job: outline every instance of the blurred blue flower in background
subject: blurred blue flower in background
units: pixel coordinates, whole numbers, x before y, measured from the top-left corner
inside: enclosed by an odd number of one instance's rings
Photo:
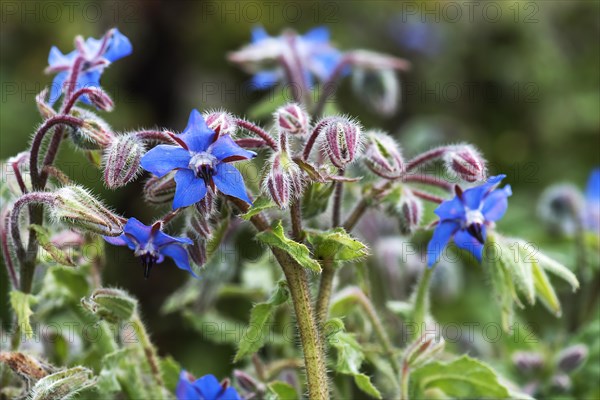
[[[161,177],[173,170],[177,170],[175,175],[176,189],[173,205],[173,209],[189,206],[198,202],[204,198],[209,187],[214,191],[218,190],[224,194],[238,198],[250,204],[251,202],[247,195],[242,175],[230,162],[238,161],[252,158],[257,154],[246,150],[237,145],[228,134],[218,135],[208,127],[203,117],[197,110],[193,110],[189,118],[188,124],[183,133],[174,138],[180,142],[180,146],[174,145],[158,145],[146,153],[141,160],[141,167],[159,177]]]
[[[187,252],[183,245],[192,243],[191,239],[183,237],[179,238],[173,237],[164,233],[160,229],[160,223],[149,226],[145,225],[135,218],[130,218],[125,225],[123,230],[123,234],[117,237],[112,237],[104,236],[105,241],[111,244],[119,246],[127,246],[134,251],[135,256],[140,258],[144,267],[144,276],[148,278],[151,268],[155,265],[163,262],[165,256],[170,257],[180,269],[186,270],[195,277],[196,277],[190,266]]]
[[[469,189],[462,192],[457,186],[457,194],[453,199],[443,202],[436,208],[435,213],[441,218],[428,245],[428,266],[430,267],[437,261],[450,238],[454,236],[454,242],[458,247],[469,251],[481,262],[483,247],[486,237],[486,229],[491,223],[500,219],[506,211],[508,204],[507,199],[512,193],[510,184],[501,189],[493,190],[507,175],[491,176],[486,183]]]
[[[182,371],[180,374],[180,378],[176,390],[176,395],[178,400],[239,400],[240,398],[236,390],[230,386],[226,387],[222,386],[214,375],[206,375],[194,381],[192,376],[187,371]]]
[[[600,168],[595,168],[591,173],[587,185],[585,195],[585,208],[583,222],[584,225],[588,230],[596,232],[600,234]]]
[[[77,62],[81,63],[74,90],[85,87],[100,87],[100,77],[107,65],[132,53],[132,46],[128,38],[121,33],[115,28],[110,30],[100,39],[89,38],[85,41],[80,37],[76,37],[76,45],[77,49],[65,55],[55,45],[51,48],[48,59],[49,66],[45,69],[47,73],[57,73],[53,81],[50,92],[50,104],[54,103],[60,96],[69,74]],[[83,96],[82,101],[90,104],[87,98]]]

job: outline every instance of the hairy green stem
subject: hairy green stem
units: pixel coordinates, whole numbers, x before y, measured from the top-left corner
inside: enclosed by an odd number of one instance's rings
[[[428,296],[431,277],[435,268],[431,268],[426,268],[419,282],[414,302],[413,321],[415,325],[415,331],[413,339],[415,339],[421,336],[421,332],[429,307],[429,296]]]
[[[336,181],[335,185],[333,201],[332,227],[334,228],[340,226],[342,208],[343,192],[344,187],[342,181]],[[345,172],[344,168],[339,168],[338,175],[340,176],[344,176]]]
[[[328,313],[331,295],[332,295],[333,283],[335,275],[335,267],[332,259],[328,258],[328,259],[323,260],[322,270],[316,306],[316,314],[318,319],[319,325],[322,329],[326,322],[328,317]]]
[[[403,400],[409,400],[409,385],[410,371],[410,367],[407,362],[403,362],[401,375],[400,382],[401,395],[400,399]]]
[[[149,365],[154,379],[156,383],[161,389],[164,385],[158,357],[156,350],[151,341],[143,323],[138,313],[136,313],[131,321],[135,330]]]

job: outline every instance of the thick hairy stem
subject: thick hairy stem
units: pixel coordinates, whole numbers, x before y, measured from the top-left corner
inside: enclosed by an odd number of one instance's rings
[[[415,295],[413,318],[413,322],[415,325],[415,333],[413,338],[417,338],[421,336],[421,330],[425,322],[426,315],[429,307],[429,296],[428,296],[431,277],[435,268],[426,268],[423,273],[418,285],[417,291]]]
[[[300,199],[294,199],[290,207],[290,212],[292,228],[292,238],[299,242],[303,242],[304,236],[302,225],[302,215]]]
[[[334,195],[333,200],[332,227],[336,228],[340,225],[341,217],[342,206],[343,194],[343,189],[344,189],[342,180],[335,183]],[[344,177],[345,170],[340,167],[338,175]]]
[[[438,196],[422,191],[414,189],[411,189],[414,195],[424,200],[439,204],[443,202],[445,200],[444,199]]]
[[[313,129],[306,143],[303,151],[302,158],[305,162],[308,159],[316,141],[322,130],[329,122],[328,117],[319,122]]]
[[[402,178],[402,182],[413,183],[419,183],[436,187],[451,192],[454,190],[454,184],[433,176],[429,175],[407,175]]]
[[[328,317],[329,306],[332,293],[333,283],[335,276],[335,269],[332,259],[325,259],[323,262],[323,266],[316,305],[316,313],[319,325],[322,329],[326,322]]]
[[[147,130],[135,132],[135,136],[142,140],[147,141],[156,141],[169,144],[178,145],[176,141],[172,139],[170,132],[154,130]]]
[[[235,121],[238,127],[240,127],[256,134],[264,140],[272,150],[277,151],[278,146],[274,138],[261,128],[250,122],[240,118],[237,118]]]
[[[271,246],[271,250],[281,267],[287,280],[294,308],[303,351],[309,395],[309,399],[329,399],[329,392],[325,359],[322,342],[318,330],[312,305],[306,272],[303,267],[293,260],[289,254],[282,250]],[[261,212],[250,219],[258,231],[263,231],[271,229]],[[244,212],[250,207],[244,202],[238,199],[230,197],[228,199]]]
[[[14,246],[16,247],[16,254],[20,264],[20,289],[25,293],[30,293],[32,282],[36,264],[37,250],[37,244],[33,233],[30,234],[30,243],[35,243],[34,252],[28,245],[28,252],[25,251],[21,237],[19,226],[19,218],[22,208],[27,205],[40,204],[46,204],[53,205],[55,198],[54,194],[43,192],[34,192],[24,195],[16,201],[10,215],[10,228]]]
[[[438,147],[423,153],[417,156],[411,160],[406,164],[406,172],[408,172],[427,164],[442,157],[450,148],[448,145],[443,147]]]
[[[137,313],[136,313],[131,321],[135,330],[141,346],[143,350],[151,370],[154,379],[157,385],[162,388],[164,384],[160,367],[158,356],[141,319]]]
[[[10,224],[10,213],[5,209],[3,213],[0,217],[0,233],[1,249],[8,275],[11,281],[12,287],[15,289],[19,288],[19,284],[15,268],[13,263],[12,254],[10,253],[8,239],[8,228]]]
[[[315,118],[319,118],[322,114],[324,110],[327,99],[334,93],[337,86],[342,73],[347,66],[351,62],[351,58],[349,55],[345,55],[339,62],[333,71],[328,80],[328,81],[323,84],[322,92],[318,101],[315,107],[313,114]]]

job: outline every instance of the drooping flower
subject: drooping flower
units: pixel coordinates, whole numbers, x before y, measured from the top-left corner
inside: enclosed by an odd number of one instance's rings
[[[308,87],[312,86],[314,76],[322,83],[329,78],[342,57],[342,53],[331,45],[329,38],[329,32],[327,28],[323,27],[314,28],[302,36],[292,31],[288,31],[277,37],[270,37],[262,27],[258,27],[253,30],[251,43],[240,50],[229,55],[230,60],[240,64],[247,69],[248,73],[253,73],[252,86],[257,89],[268,89],[284,78],[285,72],[279,62],[282,58],[288,63],[301,71]]]
[[[224,194],[238,198],[250,204],[251,202],[246,193],[243,178],[239,171],[228,163],[252,158],[257,154],[239,147],[228,134],[217,134],[208,127],[203,117],[197,110],[193,110],[189,118],[188,124],[183,133],[174,137],[181,145],[158,145],[145,154],[141,161],[141,167],[159,177],[161,177],[173,170],[177,170],[175,175],[176,189],[173,205],[173,209],[189,206],[198,202],[204,198],[209,187],[213,192],[217,190]]]
[[[454,236],[454,242],[458,247],[469,251],[481,262],[487,227],[502,217],[507,209],[508,203],[507,199],[512,193],[510,184],[501,189],[494,189],[506,175],[491,176],[486,183],[469,189],[462,192],[457,186],[457,195],[452,199],[441,203],[434,212],[441,218],[428,245],[428,266],[431,267],[439,258],[450,238]]]
[[[595,168],[590,175],[587,185],[585,195],[585,213],[583,223],[586,228],[592,231],[594,231],[600,234],[600,168]]]
[[[227,385],[221,385],[215,376],[210,374],[202,377],[194,381],[193,377],[187,371],[182,371],[180,374],[180,378],[176,390],[176,395],[178,400],[239,400],[240,398],[235,388]]]
[[[79,58],[81,63],[81,70],[77,78],[76,85],[76,89],[87,87],[100,87],[100,77],[106,67],[112,62],[131,54],[132,50],[132,46],[128,38],[120,33],[118,29],[114,28],[106,33],[101,39],[90,38],[84,41],[80,38],[76,39],[77,49],[67,54],[63,54],[56,46],[52,47],[49,54],[48,61],[49,65],[46,71],[49,73],[57,73],[53,81],[50,93],[50,104],[54,103],[60,96],[64,85],[69,76],[69,73]],[[89,104],[87,97],[83,97],[81,100]]]
[[[147,279],[151,269],[155,265],[163,262],[165,256],[171,258],[180,269],[185,270],[196,277],[190,266],[187,252],[183,245],[185,244],[189,245],[193,242],[188,238],[181,237],[179,238],[170,236],[161,231],[160,222],[149,226],[145,225],[135,218],[130,218],[125,225],[123,229],[123,233],[117,237],[112,237],[104,236],[105,241],[111,244],[119,246],[127,246],[134,251],[135,256],[139,257],[144,267],[144,275]]]

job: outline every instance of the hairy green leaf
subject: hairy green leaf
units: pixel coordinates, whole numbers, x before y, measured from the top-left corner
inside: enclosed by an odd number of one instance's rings
[[[256,237],[262,242],[270,246],[276,247],[286,252],[296,261],[301,265],[306,268],[316,272],[321,272],[321,267],[319,263],[311,257],[309,249],[303,244],[294,241],[286,237],[283,228],[281,221],[278,221],[272,229],[272,230],[259,233]]]
[[[271,208],[276,207],[276,204],[265,196],[258,196],[254,201],[250,208],[245,214],[241,215],[241,218],[248,220],[262,211]]]
[[[368,254],[368,250],[367,246],[352,237],[342,228],[337,228],[327,231],[317,231],[315,230],[307,231],[307,240],[314,246],[314,256],[321,259],[332,258],[336,261],[351,261],[363,258]]]
[[[289,384],[285,382],[281,381],[274,381],[268,385],[269,389],[273,392],[278,400],[294,400],[299,399],[296,389]]]
[[[18,323],[21,330],[25,334],[27,338],[31,338],[33,335],[33,330],[30,323],[30,318],[33,313],[31,306],[37,303],[37,299],[33,295],[24,293],[19,291],[14,290],[10,292],[10,303],[17,317]]]
[[[371,383],[370,377],[364,374],[358,374],[354,376],[354,380],[359,389],[360,389],[365,393],[376,399],[380,399],[382,398],[381,394],[377,388]]]

